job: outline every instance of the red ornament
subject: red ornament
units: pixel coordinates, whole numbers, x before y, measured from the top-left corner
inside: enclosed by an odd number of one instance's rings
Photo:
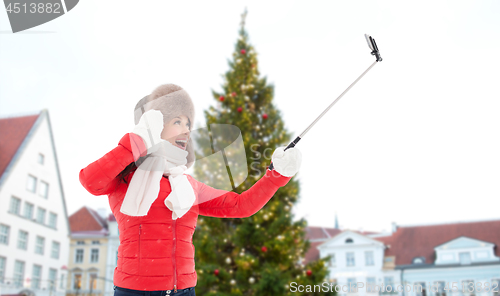
[[[312,271],[311,270],[307,270],[306,272],[307,276],[311,276],[312,275]]]
[[[231,96],[232,95],[234,97],[237,95],[236,92],[232,92]]]
[[[243,109],[242,107],[238,107],[237,110],[240,114],[241,113]]]
[[[262,252],[267,252],[267,248],[268,247],[264,246],[261,248]]]
[[[214,273],[217,277],[219,273],[219,271],[217,268],[215,271],[214,269]]]
[[[263,119],[267,119],[268,117],[268,116],[265,112],[262,116]]]
[[[225,98],[223,97],[225,96],[220,96],[219,99],[219,101],[223,102]]]
[[[242,55],[246,54],[246,50],[245,49],[241,49],[240,53],[241,51],[241,54],[244,54]]]

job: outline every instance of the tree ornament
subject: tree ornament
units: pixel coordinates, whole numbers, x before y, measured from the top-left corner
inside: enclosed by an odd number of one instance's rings
[[[231,264],[231,258],[229,257],[228,256],[225,260],[226,264]]]
[[[236,59],[238,60],[236,61],[238,65],[239,64],[243,61],[240,57],[240,59]]]
[[[262,116],[263,119],[267,119],[268,117],[268,116],[265,112]]]
[[[306,271],[307,276],[311,276],[312,275],[312,271],[311,270],[307,270],[307,273]]]
[[[257,131],[260,130],[260,126],[258,125],[256,125],[255,128]]]
[[[284,208],[286,211],[290,210],[290,208],[287,204]]]
[[[215,268],[214,273],[217,277],[219,275],[219,271],[220,270],[216,269]]]
[[[234,97],[237,95],[236,92],[232,92],[231,95]]]
[[[263,246],[261,249],[261,251],[265,253],[266,251],[267,253],[267,249],[268,250],[266,246]]]
[[[240,114],[241,113],[243,109],[242,107],[238,107],[237,110]]]
[[[231,285],[235,285],[236,283],[237,282],[233,279],[231,279],[230,283]]]
[[[225,96],[220,96],[219,99],[220,102],[223,102],[225,98],[223,97]]]
[[[250,98],[249,97],[245,95],[244,97],[245,101],[249,101]]]
[[[246,54],[246,50],[244,49],[242,49],[240,50],[241,54],[245,55]]]
[[[279,236],[278,234],[277,239],[281,241],[282,240],[284,239],[284,236],[280,235]]]
[[[255,278],[251,277],[249,279],[249,283],[252,284],[256,283],[255,282]]]
[[[252,63],[251,68],[255,68],[255,64],[253,64]]]
[[[269,217],[266,213],[263,217],[264,220],[268,220],[269,218]]]

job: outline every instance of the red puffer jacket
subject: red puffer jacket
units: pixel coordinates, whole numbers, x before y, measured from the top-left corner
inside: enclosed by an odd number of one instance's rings
[[[286,185],[291,178],[285,177],[274,171],[267,170],[265,175],[249,189],[241,194],[215,189],[202,183],[187,175],[197,198],[195,205],[184,216],[172,221],[172,212],[164,205],[164,201],[171,191],[170,183],[167,177],[162,178],[158,197],[152,205],[147,215],[138,217],[125,215],[119,211],[133,173],[126,176],[127,184],[115,177],[139,156],[132,153],[131,145],[139,145],[139,151],[145,151],[144,143],[140,137],[134,134],[127,134],[120,140],[119,145],[101,158],[80,171],[80,182],[92,195],[108,195],[111,209],[118,223],[120,243],[117,266],[114,273],[114,285],[124,288],[150,291],[161,290],[182,289],[195,286],[197,281],[194,257],[195,251],[192,239],[196,226],[198,215],[215,217],[240,218],[249,217],[261,209],[281,186]]]

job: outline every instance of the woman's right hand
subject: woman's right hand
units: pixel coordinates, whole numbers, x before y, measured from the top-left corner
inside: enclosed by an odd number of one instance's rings
[[[162,141],[161,137],[161,133],[164,127],[163,122],[163,115],[160,111],[156,110],[149,110],[142,115],[140,119],[138,124],[134,128],[133,133],[140,136],[143,140],[146,145],[147,151],[147,155],[155,151],[158,146],[157,144]]]

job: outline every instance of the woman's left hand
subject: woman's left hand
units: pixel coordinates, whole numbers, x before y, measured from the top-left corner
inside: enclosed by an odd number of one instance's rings
[[[288,177],[293,177],[298,171],[300,169],[302,158],[301,152],[295,147],[294,148],[290,148],[285,151],[285,147],[280,147],[275,150],[272,156],[272,161],[274,169],[283,176]]]

